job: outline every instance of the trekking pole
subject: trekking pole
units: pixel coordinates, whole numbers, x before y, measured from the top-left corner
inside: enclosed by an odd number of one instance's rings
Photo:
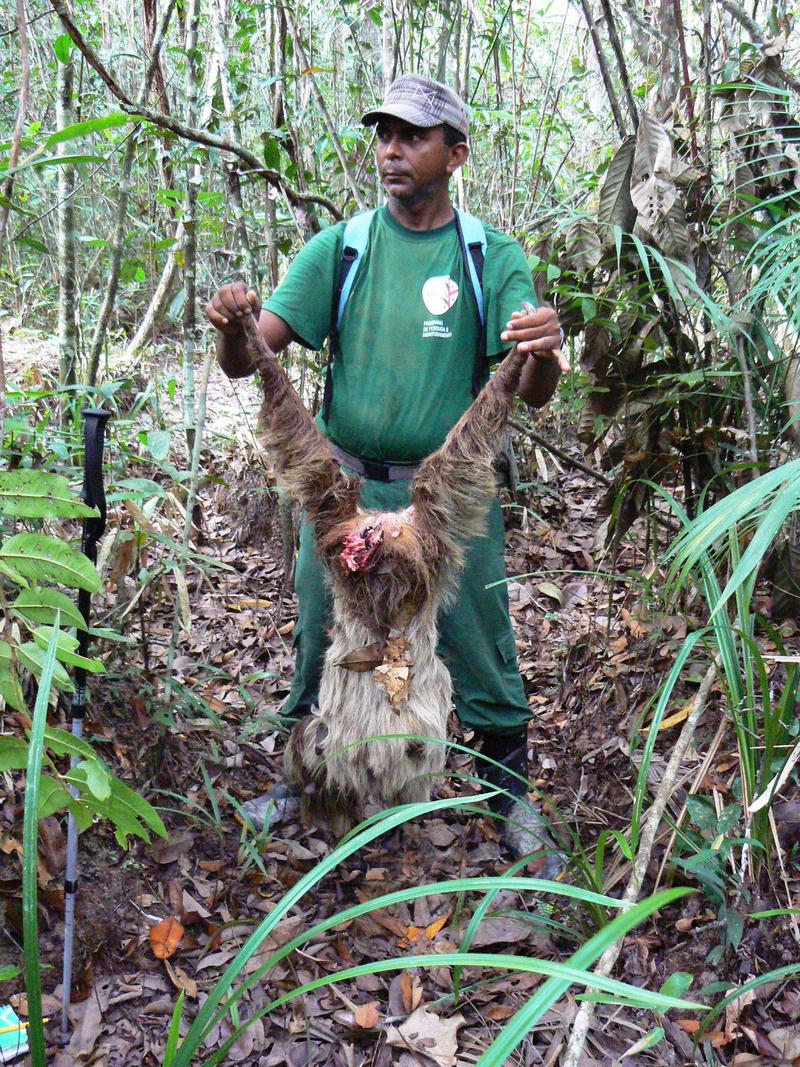
[[[100,515],[83,519],[82,552],[94,564],[97,559],[97,544],[105,529],[106,509],[102,467],[105,426],[111,412],[101,409],[88,409],[83,412],[84,420],[84,477],[81,498],[87,505],[98,509]],[[70,1002],[73,956],[75,907],[77,886],[78,834],[74,814],[70,811],[68,815],[67,855],[64,885],[65,901],[65,924],[62,993],[62,1042],[67,1043],[69,1032],[68,1009]],[[72,736],[81,739],[87,702],[86,669],[79,666],[74,671],[75,691],[71,701]],[[89,657],[90,593],[82,588],[78,593],[78,608],[86,627],[78,630],[79,654],[83,657]],[[81,760],[74,754],[71,758],[71,769]],[[78,796],[77,788],[71,787],[72,796]]]

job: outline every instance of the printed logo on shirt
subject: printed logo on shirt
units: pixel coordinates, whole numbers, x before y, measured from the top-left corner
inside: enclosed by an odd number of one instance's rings
[[[422,290],[423,301],[430,314],[436,316],[441,316],[454,306],[459,296],[459,288],[456,282],[449,276],[430,277],[424,284]]]

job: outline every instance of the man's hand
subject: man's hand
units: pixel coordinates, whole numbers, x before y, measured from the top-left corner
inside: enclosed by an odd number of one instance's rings
[[[506,329],[501,335],[501,339],[516,344],[518,349],[542,361],[546,360],[555,362],[561,371],[566,372],[570,369],[568,361],[561,351],[561,331],[558,316],[555,310],[549,307],[534,309],[527,304],[523,310],[513,312]]]
[[[206,314],[210,322],[219,332],[228,337],[234,337],[240,335],[243,329],[241,320],[244,315],[252,312],[258,322],[261,309],[261,302],[257,293],[239,281],[223,287],[214,294],[206,308]]]

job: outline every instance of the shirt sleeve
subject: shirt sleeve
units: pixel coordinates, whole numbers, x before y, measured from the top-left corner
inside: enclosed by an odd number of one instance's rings
[[[502,341],[500,337],[511,318],[511,312],[520,310],[525,301],[537,307],[538,303],[529,268],[523,250],[516,241],[495,231],[489,235],[484,273],[486,308],[487,340],[487,355],[490,360],[496,359],[510,347],[508,342]]]
[[[336,282],[344,224],[338,224],[327,228],[314,236],[300,251],[291,264],[284,279],[263,306],[286,322],[299,342],[309,349],[320,350],[330,330],[333,293]]]

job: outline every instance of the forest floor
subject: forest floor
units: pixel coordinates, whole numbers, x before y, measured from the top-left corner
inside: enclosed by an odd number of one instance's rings
[[[163,671],[179,594],[164,581],[151,588],[146,610],[121,614],[137,594],[137,562],[119,536],[138,516],[113,503],[108,519],[114,540],[106,555],[107,605],[99,613],[136,638],[122,662],[108,655],[109,674],[94,685],[87,732],[114,770],[161,808],[170,838],[133,844],[124,852],[102,826],[82,835],[72,1041],[51,1060],[55,1067],[84,1063],[131,1067],[161,1064],[177,989],[185,990],[188,1022],[259,921],[336,843],[324,829],[290,823],[257,838],[245,828],[235,808],[280,779],[283,735],[270,720],[290,685],[295,604],[285,579],[279,522],[261,458],[246,439],[257,404],[252,385],[231,386],[214,373],[209,401],[213,448],[206,448],[197,551],[212,565],[188,572],[191,625],[183,630],[174,668],[178,685],[166,709]],[[567,842],[570,831],[589,852],[603,830],[628,828],[643,712],[697,618],[660,601],[660,573],[633,536],[614,559],[604,550],[596,511],[602,485],[541,449],[524,448],[522,476],[531,486],[508,504],[507,568],[518,655],[532,710],[530,749],[533,783]],[[474,1063],[542,979],[529,973],[494,978],[469,970],[456,1003],[450,967],[363,976],[316,990],[272,1011],[237,1040],[223,1062],[273,1067],[314,1065],[431,1067]],[[245,969],[250,974],[274,950],[327,916],[382,894],[427,882],[503,873],[508,869],[491,819],[449,810],[409,825],[400,836],[376,840],[326,877],[288,911]],[[371,961],[456,951],[479,897],[441,894],[370,913],[320,935],[277,965],[243,997],[242,1017],[304,983]],[[739,983],[799,958],[796,930],[786,916],[746,925],[743,942],[711,966],[705,960],[722,936],[708,897],[698,892],[627,936],[615,977],[655,990],[675,970],[695,975],[691,995],[713,982]],[[800,1053],[800,1002],[796,986],[771,985],[738,1002],[717,1025],[714,1041],[719,1062],[738,1066],[795,1062]],[[590,913],[558,904],[550,918],[565,928],[547,928],[532,898],[502,893],[472,943],[472,949],[563,960],[595,931]],[[648,1013],[600,1005],[584,1064],[694,1063],[690,1019],[659,1019],[667,1034],[657,1048],[621,1059],[656,1023]],[[56,1016],[63,933],[63,832],[51,817],[41,848],[41,944],[48,1012]],[[707,773],[696,783],[698,769],[720,722],[719,691],[714,692],[669,809],[676,816],[690,788],[718,802],[728,797],[738,768],[734,737],[725,732]],[[9,795],[4,806],[0,885],[5,911],[0,963],[18,962],[21,937],[20,866],[12,843],[21,832],[21,796]],[[564,1047],[579,1004],[571,992],[554,1007],[508,1063],[553,1065]],[[787,870],[788,883],[764,884],[743,910],[784,906],[800,889],[797,863]],[[438,796],[472,792],[469,756],[455,751]],[[603,879],[606,891],[620,896],[630,874],[629,864],[609,847]],[[542,416],[542,432],[579,458],[565,419]],[[168,960],[155,958],[153,929],[167,918],[178,941]],[[670,710],[686,705],[707,665],[699,654]],[[659,782],[679,725],[663,730],[651,770]],[[644,892],[675,875],[660,869],[668,833],[657,844]],[[175,537],[179,520],[164,509],[149,517],[154,532]],[[233,1030],[229,1019],[208,1036],[204,1063]],[[471,743],[453,718],[453,737]],[[585,884],[572,866],[566,880]],[[160,550],[155,540],[148,550],[151,563]]]

